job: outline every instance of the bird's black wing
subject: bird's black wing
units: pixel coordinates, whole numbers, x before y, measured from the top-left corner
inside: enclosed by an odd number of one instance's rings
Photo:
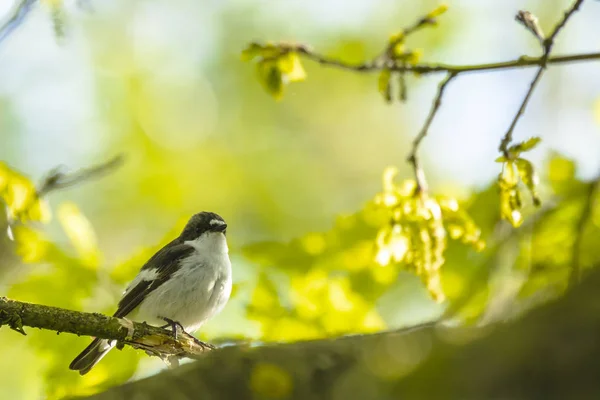
[[[193,247],[183,243],[177,243],[176,240],[170,243],[157,252],[153,257],[148,260],[141,270],[156,270],[157,274],[156,278],[149,280],[142,280],[128,290],[119,302],[117,311],[114,314],[115,317],[125,317],[141,303],[147,295],[158,287],[167,280],[174,272],[178,270],[181,259],[187,257],[194,251]]]

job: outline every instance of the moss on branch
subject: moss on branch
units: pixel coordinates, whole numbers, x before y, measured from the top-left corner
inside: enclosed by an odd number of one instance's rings
[[[5,325],[25,335],[24,327],[38,328],[53,331],[70,333],[82,336],[89,336],[115,340],[120,344],[125,344],[165,359],[173,357],[181,357],[196,358],[211,347],[188,335],[179,333],[175,339],[171,331],[141,323],[126,321],[122,319],[95,313],[88,313],[75,311],[54,307],[11,300],[0,296],[0,326]],[[128,326],[132,325],[132,331]]]

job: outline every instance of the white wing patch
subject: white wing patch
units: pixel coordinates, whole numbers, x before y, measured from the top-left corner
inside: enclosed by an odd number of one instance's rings
[[[159,274],[158,269],[154,268],[156,269],[151,269],[143,270],[138,274],[140,282],[141,281],[148,281],[155,280],[158,276]]]
[[[212,226],[217,225],[224,225],[225,223],[224,221],[216,219],[213,219],[208,223]]]
[[[154,268],[155,269],[151,269],[141,270],[131,283],[130,283],[126,289],[123,294],[124,295],[127,293],[138,284],[143,281],[151,281],[156,279],[159,275],[158,269]]]

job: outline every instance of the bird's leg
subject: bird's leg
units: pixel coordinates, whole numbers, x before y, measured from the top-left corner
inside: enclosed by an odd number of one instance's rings
[[[175,340],[178,338],[177,333],[177,327],[179,327],[184,335],[193,340],[196,344],[204,349],[208,349],[212,350],[216,348],[212,344],[204,342],[200,340],[194,336],[185,331],[182,325],[178,322],[165,317],[159,317],[163,320],[168,323],[160,327],[164,329],[170,327],[173,333]]]
[[[163,329],[170,327],[172,331],[175,340],[177,340],[178,336],[177,329],[178,326],[180,328],[182,332],[187,333],[183,327],[180,323],[171,319],[165,317],[161,317],[159,318],[163,320],[168,323],[159,327]]]

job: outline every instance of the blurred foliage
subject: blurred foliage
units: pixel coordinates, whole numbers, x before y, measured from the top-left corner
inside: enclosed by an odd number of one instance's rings
[[[257,59],[256,66],[259,81],[264,87],[275,99],[280,100],[283,96],[283,86],[289,83],[302,81],[306,78],[306,74],[299,57],[298,53],[293,46],[282,44],[277,45],[269,43],[264,45],[257,43],[251,43],[242,53],[242,61],[251,61]]]
[[[0,162],[0,200],[5,204],[8,219],[10,222],[17,221],[21,222],[32,221],[38,221],[47,222],[51,216],[49,208],[45,201],[38,198],[35,186],[25,177],[11,168],[3,162]]]
[[[227,52],[256,32],[252,13],[236,13],[216,46],[225,48],[208,68],[211,83],[199,74],[194,47],[169,30],[155,25],[129,27],[129,20],[144,21],[145,8],[109,14],[110,29],[90,17],[84,28],[94,76],[101,135],[96,134],[85,117],[86,136],[77,128],[77,139],[96,149],[122,148],[133,153],[131,169],[90,190],[65,194],[55,207],[59,226],[30,224],[35,221],[48,222],[50,214],[46,200],[38,198],[33,182],[5,164],[0,164],[0,198],[7,208],[8,222],[14,223],[14,249],[23,263],[5,284],[8,297],[79,310],[112,313],[123,289],[149,257],[179,233],[191,210],[223,208],[233,221],[229,234],[234,262],[234,295],[224,312],[231,314],[202,330],[203,339],[247,338],[265,341],[293,341],[380,330],[444,315],[466,323],[481,323],[508,318],[561,294],[568,285],[579,218],[586,205],[586,183],[578,178],[576,162],[554,153],[539,180],[531,162],[520,156],[538,143],[537,137],[515,145],[500,160],[503,170],[497,182],[458,197],[419,191],[413,181],[395,182],[396,169],[384,170],[383,190],[377,194],[376,177],[384,166],[398,159],[397,132],[388,127],[400,111],[385,115],[372,103],[373,83],[329,75],[301,62],[310,48],[292,43],[250,43],[241,57],[255,63],[259,81],[273,98],[281,99],[284,92],[294,94],[274,108],[256,95],[253,84]],[[26,340],[28,352],[1,374],[6,380],[35,368],[41,374],[28,378],[43,388],[48,399],[92,393],[160,369],[140,362],[148,357],[133,350],[113,351],[84,378],[67,369],[67,364],[90,339],[27,329],[27,340],[6,329],[0,329],[0,350],[7,352]],[[437,17],[447,9],[442,6],[418,20],[416,24],[390,37],[378,62],[417,64],[423,52],[407,46],[406,39],[414,30],[435,25]],[[256,392],[277,398],[292,390],[289,373],[264,363],[255,370],[249,380]],[[580,243],[582,270],[599,263],[600,207],[594,198],[593,211]],[[336,38],[329,52],[358,64],[377,47],[355,37]],[[384,69],[378,77],[378,90],[388,100],[406,97],[404,76]],[[66,30],[66,11],[62,1],[46,0],[59,38]],[[424,38],[429,53],[448,39],[448,31]],[[528,189],[536,206],[542,196],[545,206],[531,210],[522,204],[521,186]],[[316,221],[334,213],[339,213],[329,228],[314,233]],[[390,18],[396,26],[405,9],[401,7]],[[312,85],[287,86],[305,79],[309,71]],[[269,24],[284,30],[281,15]],[[193,63],[177,58],[192,53]],[[379,135],[365,135],[375,131],[394,131]],[[201,16],[191,15],[194,27]],[[276,123],[286,117],[285,129]]]
[[[15,227],[14,232],[16,251],[25,263],[41,265],[12,285],[7,295],[15,299],[73,309],[83,309],[84,301],[92,296],[101,279],[106,279],[106,273],[100,269],[101,256],[96,244],[95,234],[89,222],[73,203],[64,203],[59,206],[57,216],[70,242],[69,246],[63,247],[54,243],[41,231],[23,225]],[[61,398],[67,395],[81,395],[90,394],[102,388],[115,379],[122,381],[130,378],[135,371],[139,356],[132,351],[123,351],[116,360],[107,356],[107,362],[91,373],[92,377],[87,380],[82,380],[75,374],[65,372],[66,356],[81,345],[81,340],[72,335],[50,335],[46,332],[26,329],[29,344],[37,350],[41,362],[45,366],[43,370],[47,398]]]
[[[363,72],[362,67],[371,64],[384,66],[378,78],[378,89],[388,103],[392,101],[392,78],[397,76],[399,84],[399,99],[406,100],[406,86],[404,74],[391,71],[391,67],[399,65],[416,65],[422,57],[422,51],[407,49],[406,40],[411,34],[424,28],[437,25],[437,18],[448,10],[448,6],[440,5],[418,20],[416,24],[398,33],[391,35],[383,53],[370,62],[365,61],[355,64],[320,56],[307,46],[301,44],[283,43],[269,43],[263,44],[255,42],[248,44],[241,54],[241,60],[246,61],[255,61],[259,81],[268,93],[270,93],[277,101],[283,99],[283,86],[289,83],[306,80],[306,73],[300,59],[302,55],[312,59],[322,64],[327,64],[345,68],[352,69],[356,72]]]
[[[398,171],[394,168],[389,168],[384,172],[383,185],[384,191],[375,198],[375,204],[387,211],[389,223],[379,230],[376,241],[378,249],[376,258],[377,262],[383,266],[389,265],[391,261],[398,263],[404,262],[407,268],[420,276],[431,295],[436,301],[441,302],[445,299],[441,283],[440,269],[444,263],[444,255],[447,245],[447,232],[454,239],[460,239],[463,243],[470,244],[478,250],[484,249],[485,244],[480,238],[480,230],[465,211],[460,207],[456,199],[445,196],[432,197],[427,193],[419,189],[415,181],[405,181],[400,187],[393,182]]]

